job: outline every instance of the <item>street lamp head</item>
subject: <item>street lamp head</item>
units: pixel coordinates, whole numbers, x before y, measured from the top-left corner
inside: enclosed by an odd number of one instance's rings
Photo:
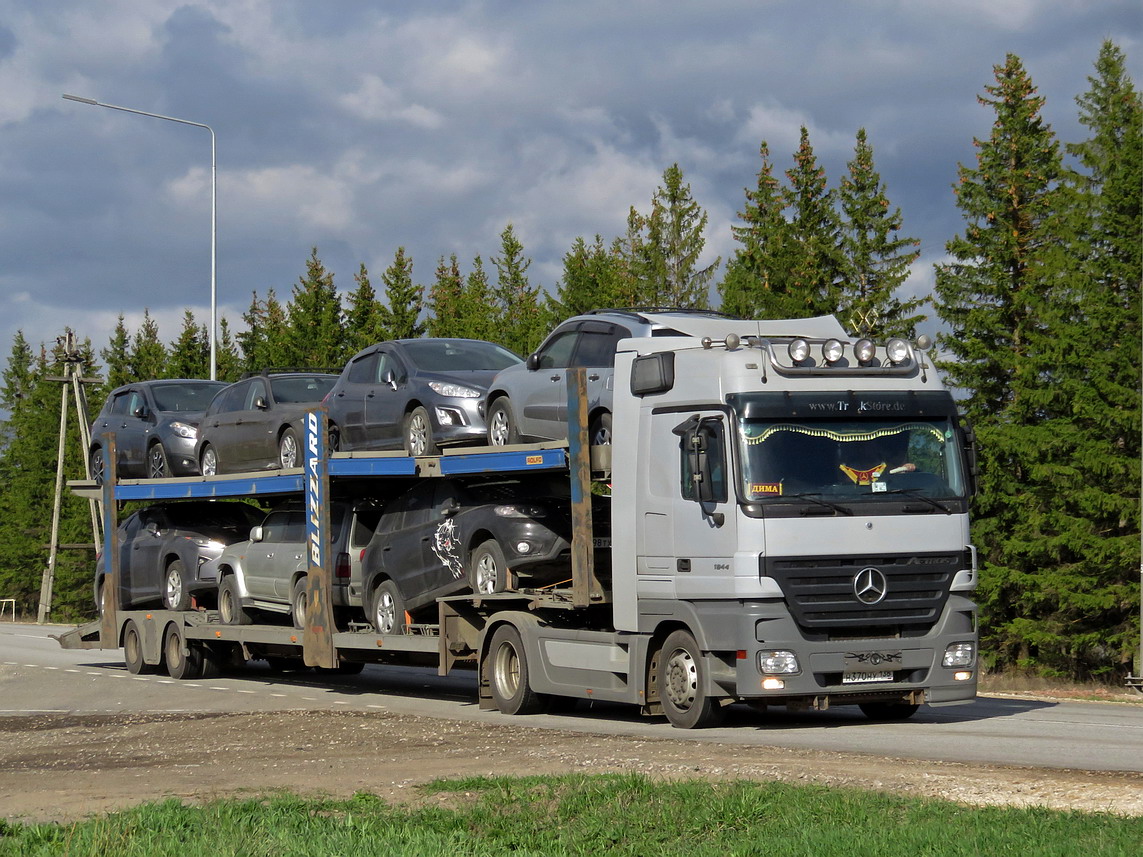
[[[99,106],[99,104],[96,100],[73,95],[67,94],[62,94],[64,99],[87,104]]]

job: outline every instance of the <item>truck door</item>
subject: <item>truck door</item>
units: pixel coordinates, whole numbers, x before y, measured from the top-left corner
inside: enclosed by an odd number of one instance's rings
[[[679,441],[676,454],[678,486],[671,513],[673,534],[676,593],[679,598],[725,597],[733,592],[734,557],[737,540],[736,500],[730,475],[730,460],[726,420],[723,414],[693,415],[673,430]]]

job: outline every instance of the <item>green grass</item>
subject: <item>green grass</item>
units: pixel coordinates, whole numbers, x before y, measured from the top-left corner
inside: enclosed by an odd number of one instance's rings
[[[776,783],[691,781],[662,783],[637,775],[448,780],[423,787],[419,807],[391,805],[364,793],[347,800],[308,800],[286,795],[256,800],[226,800],[188,807],[173,799],[70,825],[0,825],[0,855],[195,857],[293,857],[377,855],[415,857],[485,855],[610,855],[638,857],[734,857],[738,855],[869,855],[873,857],[1000,855],[1138,855],[1143,853],[1143,819],[1038,809],[969,808],[942,801],[904,798],[860,791]]]

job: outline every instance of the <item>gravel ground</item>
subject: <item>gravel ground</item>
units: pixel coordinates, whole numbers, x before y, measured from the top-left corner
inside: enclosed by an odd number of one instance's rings
[[[377,713],[295,712],[238,714],[41,715],[0,718],[0,809],[8,820],[64,822],[165,797],[202,802],[216,797],[261,795],[285,788],[303,794],[345,796],[364,790],[397,802],[416,803],[443,798],[422,798],[416,787],[435,779],[460,776],[632,772],[668,779],[693,777],[821,784],[948,799],[971,805],[1038,806],[1143,816],[1143,775],[926,762],[817,751],[597,735]]]

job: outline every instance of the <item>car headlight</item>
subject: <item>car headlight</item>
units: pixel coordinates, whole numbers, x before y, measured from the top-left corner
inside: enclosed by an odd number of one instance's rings
[[[494,512],[497,516],[511,518],[541,518],[546,517],[547,511],[544,507],[536,505],[499,505],[494,508]]]
[[[431,389],[439,395],[446,397],[465,398],[480,398],[482,394],[476,390],[466,386],[454,383],[436,381],[432,381],[427,384]]]
[[[190,538],[194,544],[200,548],[208,548],[220,551],[224,549],[225,544],[220,541],[201,536],[195,536]]]
[[[182,438],[193,439],[197,439],[197,426],[182,422],[177,421],[170,423],[170,428],[173,433]]]

